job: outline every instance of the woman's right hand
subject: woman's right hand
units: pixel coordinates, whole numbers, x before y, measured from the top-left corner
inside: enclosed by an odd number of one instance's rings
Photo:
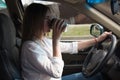
[[[64,26],[65,22],[63,19],[56,19],[54,23],[52,28],[53,30],[52,36],[53,40],[58,40],[56,41],[60,40],[62,32],[65,30],[66,26]]]
[[[63,19],[56,19],[52,27],[53,31],[52,35],[53,41],[53,57],[58,57],[62,58],[60,46],[59,42],[61,37],[62,32],[65,30],[64,21]]]

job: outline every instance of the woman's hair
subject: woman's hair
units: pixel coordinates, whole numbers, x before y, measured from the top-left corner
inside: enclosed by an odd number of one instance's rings
[[[29,5],[26,9],[24,14],[23,23],[23,31],[22,38],[23,36],[23,41],[35,39],[34,38],[36,39],[39,38],[41,38],[42,34],[43,36],[44,30],[44,26],[43,28],[44,24],[44,19],[48,10],[49,10],[49,7],[46,6],[41,4],[35,3],[33,3]]]

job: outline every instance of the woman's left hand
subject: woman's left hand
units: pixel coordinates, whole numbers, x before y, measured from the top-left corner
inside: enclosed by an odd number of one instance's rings
[[[100,42],[104,40],[108,35],[112,34],[112,32],[104,32],[104,33],[100,35],[97,39],[98,42]]]

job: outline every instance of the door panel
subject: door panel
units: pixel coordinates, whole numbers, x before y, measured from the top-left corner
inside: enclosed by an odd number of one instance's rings
[[[80,51],[76,54],[71,54],[67,53],[69,54],[65,53],[62,54],[63,58],[65,64],[63,72],[63,75],[68,75],[69,74],[81,72],[83,63],[85,59],[87,54],[88,54],[88,51],[92,48],[88,48],[88,49],[83,50],[85,51]]]

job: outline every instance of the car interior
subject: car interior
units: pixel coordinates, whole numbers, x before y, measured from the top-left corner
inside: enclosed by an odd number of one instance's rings
[[[63,75],[66,75],[78,72],[82,72],[86,77],[89,77],[95,74],[99,71],[103,74],[104,80],[120,80],[120,53],[119,55],[120,49],[120,37],[119,32],[120,28],[119,19],[120,21],[120,16],[115,14],[118,14],[119,12],[120,6],[117,4],[119,4],[119,0],[107,0],[112,2],[111,3],[112,6],[109,6],[112,10],[110,15],[109,14],[108,17],[110,16],[110,19],[110,20],[106,18],[107,15],[105,14],[107,13],[103,12],[106,16],[102,15],[102,16],[97,15],[94,13],[103,14],[101,13],[99,13],[100,10],[95,9],[101,7],[101,5],[89,5],[86,7],[93,7],[91,11],[94,11],[92,12],[88,11],[83,8],[81,8],[82,4],[81,6],[76,8],[72,6],[74,4],[69,2],[70,1],[75,3],[80,0],[43,0],[46,1],[56,1],[62,3],[67,6],[63,6],[59,8],[63,9],[64,8],[65,10],[61,11],[61,17],[63,17],[67,18],[74,15],[78,14],[78,8],[79,8],[84,11],[82,12],[90,18],[94,19],[97,23],[101,23],[104,27],[105,30],[113,30],[114,35],[108,37],[104,42],[100,43],[100,45],[96,45],[92,47],[86,49],[82,51],[79,51],[79,53],[75,55],[67,54],[63,54],[63,58],[65,63],[64,72],[63,70]],[[20,51],[22,35],[22,23],[24,12],[26,5],[24,7],[21,0],[5,0],[7,7],[7,11],[6,9],[0,10],[0,80],[23,80],[21,76],[20,57]],[[97,53],[103,53],[103,55],[94,55],[93,58],[95,58],[90,60],[90,57],[94,52]],[[95,68],[95,66],[89,66],[88,67],[89,63],[97,64],[98,67]],[[97,61],[100,57],[102,60],[99,65]],[[68,6],[69,8],[68,9],[69,11],[64,13],[64,12],[67,8]],[[92,71],[89,73],[86,68],[90,68],[92,69],[87,69]],[[107,49],[108,49],[107,53],[109,53],[109,55],[105,55]],[[67,3],[63,3],[64,1],[68,1],[68,2],[68,5]],[[100,49],[100,50],[95,52],[95,49]],[[66,15],[70,12],[72,13],[71,14],[70,15]],[[85,1],[85,0],[81,0],[81,3]],[[71,12],[71,8],[72,9],[74,9],[73,12]],[[116,15],[114,16],[116,17],[111,17],[111,15]],[[96,27],[96,25],[93,25],[93,27]],[[112,27],[116,27],[114,30]],[[100,27],[98,24],[97,26],[100,28]],[[102,31],[104,29],[99,29]],[[90,1],[91,0],[86,0],[88,1]],[[85,20],[88,21],[90,20]],[[108,26],[113,26],[111,27]],[[93,35],[94,37],[94,32]],[[112,21],[113,19],[113,23]],[[111,21],[111,25],[110,23]]]

